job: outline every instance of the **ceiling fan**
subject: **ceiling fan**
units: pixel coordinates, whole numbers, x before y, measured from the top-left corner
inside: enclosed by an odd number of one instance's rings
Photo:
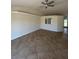
[[[50,2],[47,0],[44,1],[46,2],[40,2],[46,7],[44,8],[50,7],[54,7],[54,1],[50,1]]]

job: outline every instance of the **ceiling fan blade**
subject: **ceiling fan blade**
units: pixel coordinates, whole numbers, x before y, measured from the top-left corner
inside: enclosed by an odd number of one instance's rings
[[[48,0],[45,0],[45,2],[48,2]]]
[[[47,4],[43,2],[42,2],[41,3],[45,5]]]
[[[53,1],[49,2],[47,3],[50,4],[54,3],[54,1]]]
[[[47,6],[54,7],[54,5],[53,5],[49,5]]]

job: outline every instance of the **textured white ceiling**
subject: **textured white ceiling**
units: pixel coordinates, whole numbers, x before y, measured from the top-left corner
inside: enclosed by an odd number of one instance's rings
[[[68,0],[54,0],[53,1],[55,1],[55,6],[53,7],[48,7],[46,10],[41,3],[42,2],[46,0],[13,0],[11,1],[12,5],[12,10],[25,12],[37,15],[51,15],[56,14],[67,15],[68,9]],[[51,0],[48,0],[50,1],[51,1]]]

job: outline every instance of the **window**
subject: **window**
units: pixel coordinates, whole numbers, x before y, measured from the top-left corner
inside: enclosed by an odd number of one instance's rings
[[[51,18],[45,18],[45,24],[51,24]]]
[[[64,21],[64,27],[68,27],[68,21],[67,16],[65,16]]]
[[[48,18],[48,24],[51,24],[51,18]]]
[[[45,24],[47,24],[47,18],[45,18]]]

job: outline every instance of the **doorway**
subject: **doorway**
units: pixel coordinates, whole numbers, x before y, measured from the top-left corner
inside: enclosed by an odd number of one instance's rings
[[[64,18],[64,33],[66,33],[67,35],[68,31],[68,17],[66,15]]]

